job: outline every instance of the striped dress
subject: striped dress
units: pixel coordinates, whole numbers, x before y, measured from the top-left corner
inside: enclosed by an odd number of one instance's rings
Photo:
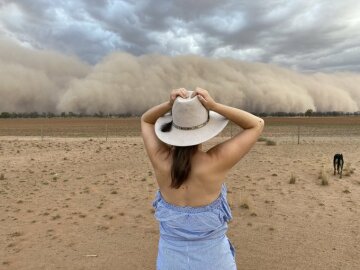
[[[199,270],[203,269],[210,270],[236,270],[235,253],[235,249],[226,235],[228,227],[228,223],[232,218],[231,210],[226,198],[227,190],[225,183],[221,187],[221,192],[218,198],[210,204],[201,207],[177,206],[166,202],[158,189],[153,204],[155,211],[154,215],[159,223],[160,235],[158,247],[158,254],[156,264],[157,270]]]

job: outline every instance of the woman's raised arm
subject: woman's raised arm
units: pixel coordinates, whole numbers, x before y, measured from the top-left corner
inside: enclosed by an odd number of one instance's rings
[[[157,119],[162,116],[167,112],[171,110],[173,103],[177,96],[185,97],[187,94],[186,90],[176,89],[171,91],[169,101],[162,103],[151,108],[142,115],[141,120],[141,133],[145,147],[147,153],[154,167],[156,167],[158,158],[156,157],[160,154],[168,151],[168,147],[166,144],[159,140],[155,133],[154,125],[155,125]]]
[[[215,170],[220,171],[226,171],[233,167],[251,148],[256,142],[263,130],[264,126],[264,120],[252,114],[237,108],[231,107],[223,104],[217,103],[213,100],[207,91],[198,87],[195,92],[200,96],[199,99],[206,108],[214,111],[222,115],[242,128],[244,130],[241,131],[233,137],[213,147],[206,152],[215,158],[214,159]]]

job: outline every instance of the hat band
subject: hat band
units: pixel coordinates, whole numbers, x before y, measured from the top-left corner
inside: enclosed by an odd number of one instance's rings
[[[189,127],[183,127],[176,125],[173,121],[172,124],[173,126],[178,129],[183,130],[191,130],[198,129],[204,126],[208,123],[210,118],[209,116],[209,112],[208,111],[208,116],[206,121],[203,123],[195,126]]]

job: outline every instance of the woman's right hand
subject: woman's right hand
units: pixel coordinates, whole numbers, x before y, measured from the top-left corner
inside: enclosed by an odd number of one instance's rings
[[[212,97],[210,95],[207,90],[197,87],[193,94],[192,93],[192,97],[196,95],[197,95],[200,101],[207,110],[213,110],[216,104],[216,103]]]
[[[186,97],[187,99],[188,94],[186,89],[184,88],[178,88],[180,89],[175,89],[171,91],[170,96],[170,97],[169,101],[171,106],[172,106],[175,100],[178,96],[180,96],[185,99]]]

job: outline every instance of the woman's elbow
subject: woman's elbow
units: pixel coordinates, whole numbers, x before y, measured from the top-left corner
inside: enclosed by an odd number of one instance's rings
[[[258,120],[257,127],[258,131],[259,129],[259,134],[261,134],[265,126],[265,121],[263,119],[259,118]]]
[[[144,113],[143,115],[142,113],[141,120],[142,122],[146,122],[146,113]]]

